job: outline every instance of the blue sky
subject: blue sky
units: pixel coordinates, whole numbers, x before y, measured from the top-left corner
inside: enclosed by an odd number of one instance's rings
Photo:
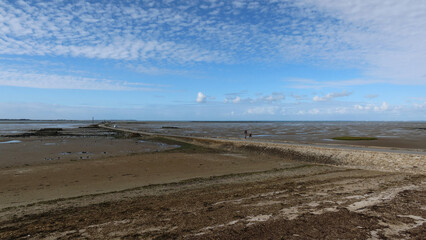
[[[426,0],[364,0],[354,1],[318,0],[282,1],[278,0],[226,1],[215,0],[191,1],[11,1],[0,0],[0,118],[63,119],[113,119],[159,120],[426,120]]]

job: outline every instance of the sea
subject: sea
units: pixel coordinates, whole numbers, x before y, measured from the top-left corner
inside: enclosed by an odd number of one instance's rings
[[[43,128],[77,128],[83,126],[91,125],[91,121],[82,121],[60,120],[0,120],[0,136],[9,135],[14,135],[28,132],[34,130],[39,130]]]
[[[244,131],[253,134],[251,139],[290,142],[315,143],[343,143],[340,141],[333,140],[333,138],[345,136],[372,137],[377,138],[377,141],[371,141],[367,143],[360,141],[365,145],[373,145],[387,147],[413,148],[426,150],[426,121],[413,122],[369,121],[251,121],[151,121],[112,121],[118,127],[160,134],[187,136],[240,139],[245,137]],[[23,121],[9,120],[2,120],[0,123],[0,136],[17,134],[39,129],[44,128],[75,128],[92,124],[92,121],[77,121],[63,120],[59,121],[41,120],[27,120]],[[354,141],[350,144],[360,144]]]

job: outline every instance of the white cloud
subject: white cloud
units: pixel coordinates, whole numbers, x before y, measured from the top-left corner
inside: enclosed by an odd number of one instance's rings
[[[202,93],[203,92],[198,92],[196,100],[197,103],[204,103],[207,96]]]
[[[408,0],[404,1],[396,0],[383,1],[379,0],[349,1],[332,0],[316,1],[297,1],[296,4],[307,9],[306,14],[312,11],[317,11],[327,17],[324,21],[312,22],[308,20],[303,22],[306,26],[305,29],[311,29],[300,37],[294,36],[283,39],[284,49],[296,49],[293,55],[305,58],[317,58],[329,61],[348,63],[352,62],[354,66],[360,67],[366,75],[393,83],[406,84],[424,84],[426,80],[426,70],[423,66],[426,61],[426,45],[424,41],[426,37],[426,31],[424,27],[426,20],[426,1]]]
[[[0,69],[0,86],[28,87],[31,88],[60,89],[69,89],[92,90],[111,90],[115,91],[120,90],[131,90],[154,91],[160,91],[164,86],[152,84],[131,82],[118,80],[103,79],[84,77],[80,77],[69,75],[35,73],[31,72],[27,73],[9,70],[8,71]]]
[[[289,86],[289,87],[293,88],[302,89],[312,89],[310,88],[317,89],[325,88],[342,87],[353,86],[366,85],[382,83],[383,83],[387,82],[383,80],[360,79],[341,80],[337,81],[321,81],[310,79],[289,78],[284,81],[289,82],[295,83]]]
[[[418,0],[368,0],[350,1],[330,0],[270,1],[266,4],[247,0],[202,2],[194,1],[162,1],[140,1],[124,4],[84,1],[30,1],[26,2],[0,1],[0,54],[42,56],[60,56],[150,62],[156,63],[167,62],[178,64],[205,63],[217,62],[221,63],[271,61],[291,62],[300,61],[309,64],[351,66],[364,72],[364,78],[307,85],[318,87],[325,85],[345,86],[370,84],[372,82],[382,82],[404,84],[426,84],[426,69],[423,65],[426,61],[426,31],[424,27],[426,20],[426,2]],[[154,73],[159,72],[154,68],[141,70]]]
[[[314,96],[313,101],[318,102],[324,101],[328,101],[338,97],[342,97],[351,95],[352,93],[350,92],[344,91],[340,93],[329,93],[325,96],[321,97],[317,96]]]
[[[236,94],[227,94],[228,96],[224,99],[224,103],[235,103],[233,104],[239,103],[243,103],[241,102],[253,104],[258,103],[277,103],[285,99],[285,96],[281,93],[273,93],[269,95],[264,96],[260,96],[254,99],[249,97],[245,98],[244,99],[239,96],[238,97],[239,93],[234,93]],[[263,95],[261,94],[260,94],[258,95]]]
[[[336,108],[322,108],[324,109],[314,108],[302,110],[298,110],[294,113],[292,114],[299,115],[333,115],[337,113],[338,114],[342,114],[346,113],[346,108],[344,107],[340,107]]]
[[[392,106],[392,107],[386,102],[382,102],[382,104],[380,105],[371,104],[361,105],[360,104],[354,105],[354,109],[361,111],[371,111],[378,112],[391,111],[395,111],[400,109],[402,107],[398,106]]]
[[[314,96],[313,101],[317,102],[322,101],[324,101],[329,100],[325,97]]]
[[[93,3],[82,1],[70,3],[53,1],[49,2],[34,2],[23,5],[3,2],[0,5],[0,54],[25,55],[41,55],[66,56],[105,59],[128,60],[139,60],[146,61],[150,60],[175,62],[179,63],[192,62],[226,62],[228,58],[226,52],[220,52],[214,49],[203,48],[193,42],[183,41],[174,37],[183,31],[179,27],[188,29],[200,21],[199,17],[173,8],[152,7],[144,3],[131,3],[128,7],[121,5],[112,6],[101,2]],[[162,5],[166,3],[158,3]]]
[[[260,115],[274,115],[279,108],[280,107],[274,106],[259,106],[257,107],[249,108],[246,112],[247,114]]]
[[[389,109],[389,105],[385,102],[384,102],[379,106],[375,106],[374,109],[376,111],[385,111]]]
[[[354,108],[358,110],[364,110],[364,106],[360,105],[356,104],[358,105],[354,105]]]
[[[183,70],[178,70],[166,68],[160,68],[155,66],[139,65],[127,65],[128,68],[132,70],[137,72],[146,74],[151,75],[184,75],[188,73],[187,71]]]
[[[256,100],[261,101],[263,101],[271,103],[276,102],[278,102],[285,99],[285,96],[281,93],[272,93],[271,95],[263,96],[264,97],[260,97]]]
[[[238,103],[242,100],[241,99],[238,95],[237,97],[234,97],[236,98],[231,101],[234,103]]]
[[[241,103],[241,101],[248,102],[249,102],[249,98],[243,99],[245,100],[241,99],[241,97],[240,96],[236,96],[234,97],[231,95],[229,96],[224,99],[224,103],[235,103],[233,104]]]

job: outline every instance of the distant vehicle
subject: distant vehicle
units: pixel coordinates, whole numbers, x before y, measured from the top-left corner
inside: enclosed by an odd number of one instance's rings
[[[117,128],[117,125],[113,125],[114,128]]]

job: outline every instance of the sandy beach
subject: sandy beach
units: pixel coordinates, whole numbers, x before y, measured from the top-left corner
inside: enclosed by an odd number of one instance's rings
[[[112,128],[77,128],[62,130],[53,135],[20,137],[2,137],[0,142],[21,141],[0,145],[0,239],[230,239],[331,239],[404,238],[425,239],[425,168],[426,156],[418,153],[398,153],[382,149],[378,152],[373,149],[331,148],[309,145],[298,145],[212,138],[196,138],[146,134]]]

